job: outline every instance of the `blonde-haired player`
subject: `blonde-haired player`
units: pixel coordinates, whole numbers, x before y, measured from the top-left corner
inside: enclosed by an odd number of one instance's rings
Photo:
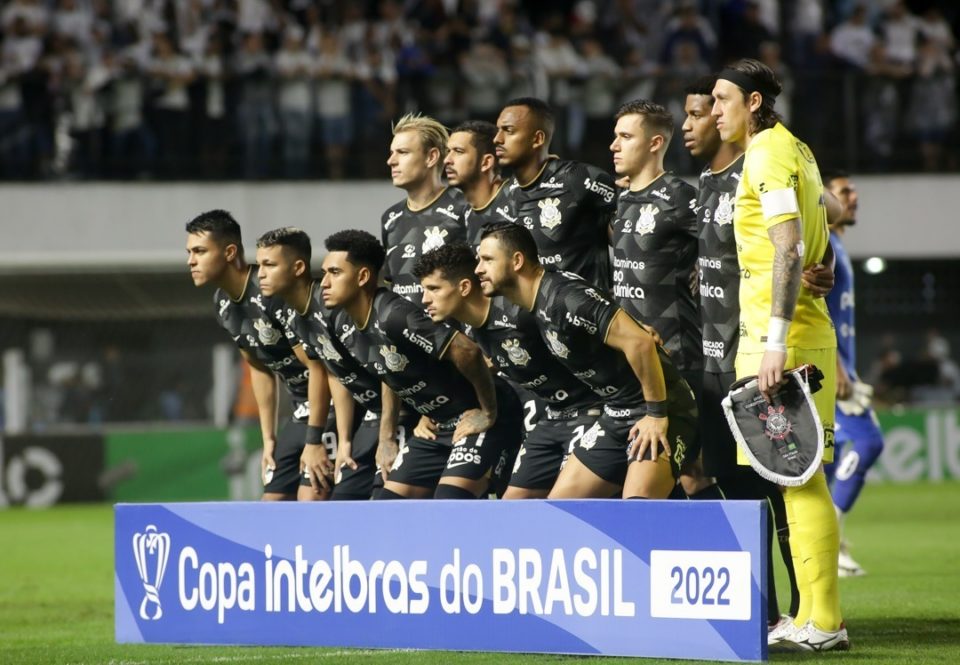
[[[424,253],[450,242],[463,242],[466,237],[465,213],[469,206],[459,190],[447,186],[442,177],[449,133],[446,127],[433,118],[417,114],[406,114],[392,126],[393,136],[387,161],[393,185],[406,191],[406,198],[386,210],[381,219],[381,239],[387,253],[382,272],[385,282],[396,293],[418,304],[422,302],[422,287],[413,274],[413,266]]]

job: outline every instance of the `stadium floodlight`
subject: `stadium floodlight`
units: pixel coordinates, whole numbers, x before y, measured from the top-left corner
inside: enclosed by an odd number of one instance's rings
[[[870,257],[864,261],[863,268],[866,273],[871,274],[880,274],[887,268],[886,262],[882,257]]]

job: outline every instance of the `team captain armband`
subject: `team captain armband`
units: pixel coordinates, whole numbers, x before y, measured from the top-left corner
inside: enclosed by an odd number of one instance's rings
[[[799,209],[796,191],[790,187],[761,193],[759,198],[764,219],[770,219],[781,215],[790,214],[799,214]]]

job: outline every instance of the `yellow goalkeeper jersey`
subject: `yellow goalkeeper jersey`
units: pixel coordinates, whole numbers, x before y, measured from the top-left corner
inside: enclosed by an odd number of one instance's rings
[[[802,220],[803,267],[820,262],[830,241],[823,196],[823,186],[815,159],[809,148],[778,122],[774,127],[760,132],[751,141],[746,151],[742,175],[735,199],[734,227],[740,271],[740,332],[739,351],[747,353],[762,351],[765,345],[771,309],[773,245],[768,235],[768,228],[797,216]],[[836,347],[836,338],[824,299],[815,297],[802,285],[787,340],[787,347],[818,349]]]

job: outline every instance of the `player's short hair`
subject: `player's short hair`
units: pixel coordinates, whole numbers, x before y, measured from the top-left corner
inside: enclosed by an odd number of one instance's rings
[[[510,255],[519,251],[529,262],[539,264],[539,254],[534,237],[527,228],[519,224],[508,222],[490,222],[483,225],[481,233],[481,240],[492,237],[499,241]]]
[[[519,97],[508,100],[503,106],[503,108],[515,106],[521,106],[527,108],[535,124],[534,130],[538,129],[544,132],[545,136],[545,143],[549,144],[554,132],[556,124],[555,115],[551,106],[545,101],[539,98],[533,97]]]
[[[307,233],[297,227],[283,227],[266,232],[257,239],[257,248],[267,248],[279,246],[293,254],[295,259],[302,260],[309,266],[312,255],[312,248],[311,241]]]
[[[668,145],[674,131],[674,120],[671,114],[664,106],[648,100],[639,99],[627,102],[620,106],[615,116],[617,120],[628,115],[640,115],[645,126],[650,128],[652,134],[660,134],[664,139],[664,143]]]
[[[416,113],[408,113],[401,117],[392,127],[393,136],[405,132],[411,131],[416,133],[419,137],[425,153],[435,148],[440,152],[440,158],[437,168],[442,168],[442,162],[447,150],[447,144],[449,133],[446,127],[434,118]]]
[[[689,83],[685,87],[685,95],[700,95],[707,96],[712,98],[713,94],[713,90],[716,84],[717,75],[708,75],[699,78]]]
[[[495,155],[495,151],[494,138],[498,130],[496,126],[490,122],[479,120],[467,120],[454,127],[450,132],[451,135],[458,132],[464,132],[470,134],[472,144],[477,151],[481,158],[486,154]],[[494,171],[499,173],[499,168],[495,162]]]
[[[840,179],[850,179],[850,173],[841,169],[830,169],[821,171],[821,179],[824,186],[829,187],[833,180]]]
[[[215,209],[200,214],[186,224],[185,229],[188,234],[196,234],[207,233],[216,242],[222,246],[236,244],[239,254],[243,254],[242,234],[239,224],[229,212],[221,209]]]
[[[385,251],[383,245],[371,234],[365,231],[352,229],[337,231],[325,239],[325,247],[328,252],[342,251],[347,253],[347,260],[356,265],[368,267],[374,274],[378,274],[385,260]]]
[[[477,261],[475,249],[464,243],[449,243],[427,252],[418,259],[413,268],[413,275],[420,280],[438,271],[444,279],[453,282],[458,282],[463,279],[469,279],[475,286],[479,286],[479,279],[475,272]]]
[[[724,71],[730,71],[746,77],[753,85],[753,89],[760,92],[762,99],[761,106],[752,114],[751,123],[751,131],[754,133],[771,128],[778,122],[782,122],[782,117],[774,109],[776,97],[782,92],[782,86],[775,74],[768,66],[759,61],[749,58],[743,58],[725,67]],[[739,86],[746,100],[748,92],[738,81],[730,81]],[[724,78],[722,71],[718,78]]]

